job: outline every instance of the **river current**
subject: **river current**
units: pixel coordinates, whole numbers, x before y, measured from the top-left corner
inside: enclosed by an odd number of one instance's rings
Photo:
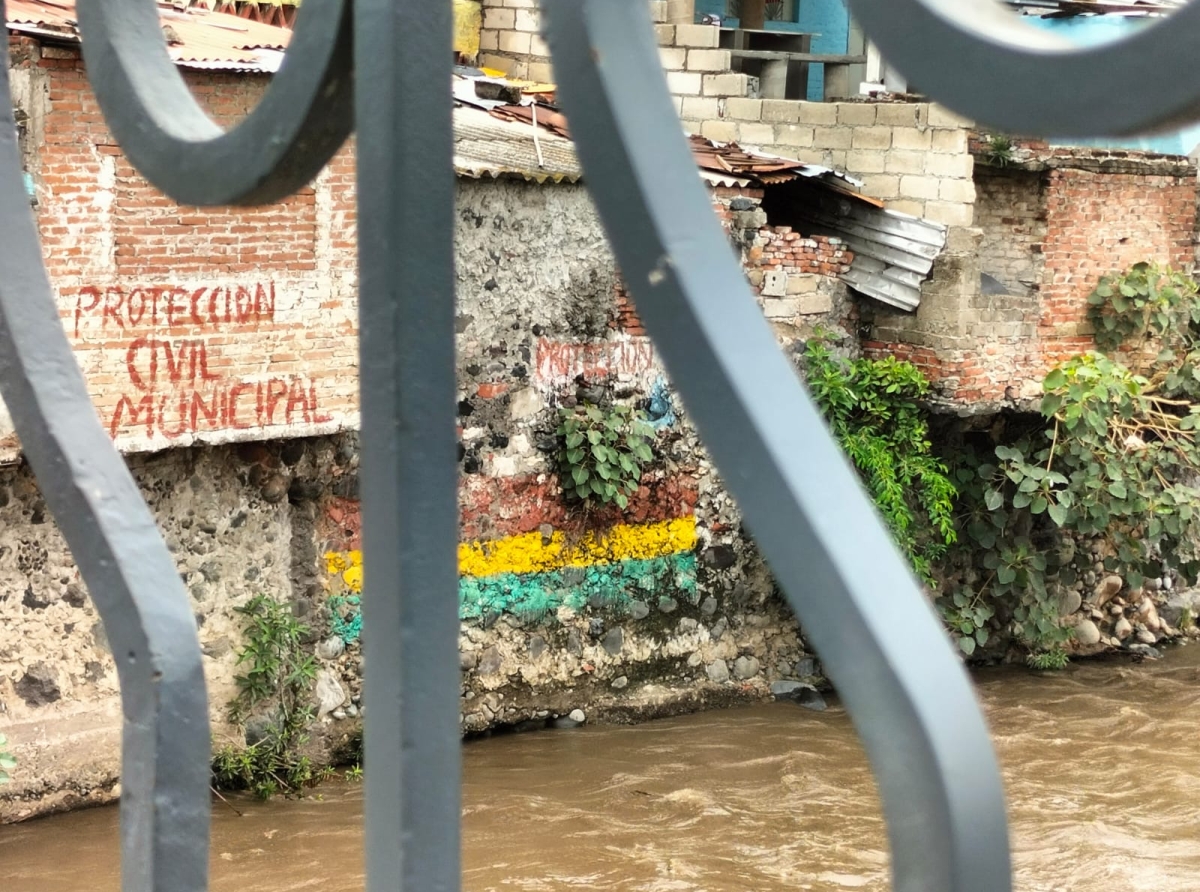
[[[773,892],[777,890],[888,890],[889,855],[875,786],[847,715],[836,703],[821,713],[788,703],[726,710],[626,727],[596,727],[496,737],[464,746],[464,887],[469,892],[551,892],[582,889],[622,892]],[[1035,892],[1192,892],[1200,889],[1200,646],[1191,645],[1146,664],[1095,661],[1043,676],[1020,669],[985,670],[975,676],[1001,762],[1008,796],[1018,890]],[[362,888],[362,784],[338,779],[300,800],[234,801],[243,816],[214,802],[212,892],[359,892]],[[117,810],[104,808],[0,828],[0,889],[5,892],[119,892]]]

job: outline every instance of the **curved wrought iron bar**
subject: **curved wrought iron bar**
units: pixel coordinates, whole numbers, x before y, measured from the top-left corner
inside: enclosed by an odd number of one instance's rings
[[[7,54],[0,68],[0,388],[41,491],[71,549],[103,621],[119,675],[124,720],[121,775],[122,887],[126,892],[202,892],[207,888],[211,747],[202,658],[189,596],[136,484],[98,418],[60,320],[41,256],[37,227],[26,195],[10,97]]]
[[[209,119],[189,91],[168,53],[155,0],[79,0],[78,15],[88,76],[108,124],[125,154],[144,177],[178,202],[202,206],[267,204],[284,198],[313,180],[353,130],[353,5],[351,0],[325,0],[303,4],[282,66],[257,108],[227,133]]]
[[[1176,10],[1171,16],[1114,43],[1084,48],[1024,23],[994,0],[848,0],[852,13],[889,62],[920,89],[955,111],[1009,132],[1052,137],[1090,137],[1150,132],[1195,121],[1200,115],[1200,73],[1190,62],[1200,33],[1200,4],[1192,2]]]
[[[1011,880],[1008,835],[1000,776],[987,730],[968,678],[937,618],[784,356],[751,294],[710,206],[683,137],[664,78],[645,0],[542,0],[559,89],[593,198],[648,331],[661,353],[715,462],[856,723],[882,792],[892,851],[894,888],[903,892],[1009,892]]]

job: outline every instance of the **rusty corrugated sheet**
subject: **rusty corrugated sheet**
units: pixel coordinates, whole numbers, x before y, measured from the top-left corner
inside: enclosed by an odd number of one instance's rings
[[[231,15],[195,9],[186,12],[160,10],[160,17],[172,41],[168,48],[171,58],[181,67],[268,73],[277,71],[291,36],[290,30]],[[12,31],[72,42],[79,42],[74,0],[8,0],[6,7],[7,26]]]

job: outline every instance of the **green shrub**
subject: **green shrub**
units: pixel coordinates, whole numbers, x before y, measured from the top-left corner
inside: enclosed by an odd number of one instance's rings
[[[604,506],[615,504],[622,509],[627,507],[629,497],[637,491],[645,467],[653,461],[653,430],[632,407],[623,405],[599,406],[588,404],[577,408],[560,410],[560,423],[556,432],[559,439],[558,459],[559,475],[565,493],[585,506]]]
[[[807,341],[805,356],[807,386],[833,434],[857,470],[875,504],[884,517],[897,543],[907,554],[915,572],[932,584],[932,566],[957,539],[952,515],[956,491],[943,462],[932,453],[927,414],[919,402],[929,394],[929,382],[914,365],[893,358],[842,360],[834,356],[820,335]]]
[[[0,785],[9,783],[10,779],[8,772],[16,767],[17,761],[7,749],[8,741],[4,734],[0,734]]]
[[[328,769],[318,768],[299,751],[307,741],[306,729],[314,717],[308,695],[316,674],[316,657],[306,653],[303,644],[309,629],[294,618],[289,605],[260,594],[235,610],[245,619],[245,643],[238,653],[237,665],[246,667],[235,677],[239,694],[229,705],[229,720],[239,724],[252,714],[264,715],[266,723],[259,740],[245,747],[225,746],[214,757],[214,781],[219,788],[249,790],[264,800],[277,793],[291,794],[328,776]]]

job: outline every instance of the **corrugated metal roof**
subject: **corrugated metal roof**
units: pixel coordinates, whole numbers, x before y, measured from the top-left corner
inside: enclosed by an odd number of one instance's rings
[[[497,118],[480,109],[459,106],[454,111],[454,166],[458,174],[475,178],[515,176],[534,182],[577,182],[583,174],[572,141],[540,127]]]
[[[270,73],[277,71],[291,36],[289,29],[264,24],[236,16],[197,9],[182,12],[160,8],[160,17],[172,40],[168,48],[172,60],[180,67]],[[8,0],[6,7],[7,27],[12,31],[77,43],[79,38],[74,0]]]
[[[795,215],[814,232],[840,237],[854,253],[854,261],[841,278],[860,293],[898,308],[913,312],[919,305],[921,284],[928,278],[935,261],[945,248],[948,229],[944,225],[823,191],[814,191],[808,200],[792,205]]]

